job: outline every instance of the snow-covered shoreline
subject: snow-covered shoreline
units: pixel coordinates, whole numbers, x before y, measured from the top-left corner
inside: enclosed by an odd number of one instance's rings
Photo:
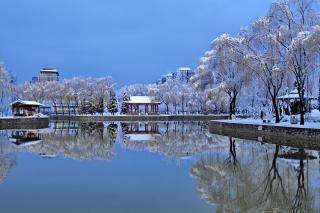
[[[272,121],[269,123],[265,123],[260,119],[240,119],[236,120],[216,120],[214,121],[228,123],[249,125],[266,126],[284,127],[293,128],[312,129],[320,129],[320,123],[316,122],[307,122],[303,125],[297,124],[290,124],[290,122],[284,122],[276,123]]]

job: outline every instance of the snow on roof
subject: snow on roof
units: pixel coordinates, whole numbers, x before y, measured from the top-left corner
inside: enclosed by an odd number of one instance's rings
[[[40,71],[43,72],[59,72],[55,69],[47,68],[44,68]]]
[[[186,67],[181,67],[177,69],[180,71],[191,71],[193,69]]]
[[[161,103],[156,101],[155,102],[155,98],[150,96],[131,96],[129,101],[124,102],[126,103],[137,104],[142,104],[157,103]]]
[[[298,90],[296,89],[292,91],[289,93],[289,94],[277,97],[277,99],[299,99],[299,97]],[[318,99],[317,97],[309,95],[305,95],[305,98],[312,99]]]
[[[38,102],[34,101],[27,101],[21,100],[17,100],[13,102],[9,105],[17,104],[15,103],[20,103],[25,105],[36,106],[41,106],[43,105]]]

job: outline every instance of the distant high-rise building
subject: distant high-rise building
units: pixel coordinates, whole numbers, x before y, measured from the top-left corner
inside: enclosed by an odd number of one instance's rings
[[[166,75],[162,76],[163,77],[156,82],[158,84],[162,84],[168,81],[168,80],[172,80],[185,83],[189,83],[190,78],[196,73],[190,68],[179,68],[175,71],[177,72],[170,73]]]
[[[39,80],[40,82],[47,81],[59,81],[59,73],[56,69],[44,68],[40,71]]]
[[[195,74],[191,68],[178,68],[177,71],[177,79],[182,82],[188,83],[191,77]]]

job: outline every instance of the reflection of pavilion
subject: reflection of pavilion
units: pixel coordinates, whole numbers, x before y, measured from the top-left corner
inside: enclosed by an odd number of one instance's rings
[[[127,141],[132,141],[130,142],[137,141],[141,142],[144,141],[153,141],[157,139],[157,135],[158,137],[160,135],[158,123],[149,123],[145,122],[147,123],[135,123],[123,124],[124,135],[127,139]]]
[[[17,131],[13,131],[11,134],[11,137],[9,137],[9,140],[13,143],[20,146],[20,145],[23,146],[31,145],[39,143],[43,141],[40,139],[39,132],[36,130],[21,130]]]

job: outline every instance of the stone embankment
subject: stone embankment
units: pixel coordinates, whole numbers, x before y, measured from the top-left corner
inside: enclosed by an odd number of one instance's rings
[[[49,117],[4,117],[0,118],[0,130],[7,129],[37,129],[48,128],[49,124]]]
[[[50,118],[52,120],[69,120],[87,122],[98,122],[109,121],[113,122],[122,121],[173,121],[206,121],[215,120],[226,119],[229,117],[226,115],[113,115],[115,116],[109,115],[92,115],[94,116],[88,115],[70,115],[72,116],[64,115],[51,115]]]
[[[312,149],[320,150],[320,129],[314,128],[304,128],[300,126],[295,127],[291,127],[269,124],[261,124],[232,122],[228,121],[212,120],[209,125],[210,132],[214,134],[229,136],[237,138],[258,141],[268,143],[290,146],[301,148]]]

